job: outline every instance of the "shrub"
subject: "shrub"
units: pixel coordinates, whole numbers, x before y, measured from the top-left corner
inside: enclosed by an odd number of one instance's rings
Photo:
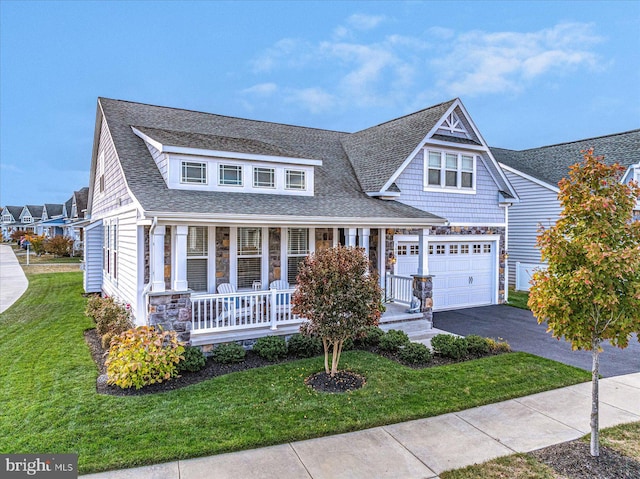
[[[382,293],[375,274],[369,274],[369,261],[362,249],[338,246],[333,248],[322,249],[306,257],[300,266],[297,278],[298,287],[292,297],[293,313],[308,319],[299,330],[303,334],[322,338],[325,357],[324,365],[326,373],[334,377],[337,372],[340,356],[346,340],[359,336],[366,326],[377,325],[383,306],[381,301]],[[331,354],[331,366],[328,365]]]
[[[106,348],[110,343],[111,338],[120,334],[133,327],[130,317],[130,312],[128,308],[116,302],[114,298],[110,297],[103,298],[98,295],[90,296],[84,313],[89,317],[95,321],[97,333],[101,336],[103,347]]]
[[[40,255],[45,252],[45,246],[44,248],[46,237],[43,235],[28,234],[25,237],[27,241],[29,241],[31,250],[38,255]]]
[[[245,348],[235,342],[218,345],[212,352],[212,357],[215,362],[223,364],[238,363],[244,361],[246,354]]]
[[[48,253],[58,257],[66,256],[70,256],[72,252],[73,245],[73,241],[71,238],[60,236],[54,236],[54,237],[46,239],[44,243],[44,250]]]
[[[195,372],[199,371],[204,368],[206,363],[206,359],[200,348],[196,347],[189,346],[185,348],[183,355],[183,359],[178,363],[178,370],[181,372],[187,371],[188,372]]]
[[[432,360],[432,353],[428,347],[421,343],[411,342],[399,350],[399,359],[406,364],[423,364]]]
[[[506,342],[502,341],[498,341],[488,338],[487,343],[489,347],[491,353],[496,354],[511,352],[511,346]]]
[[[383,337],[384,333],[379,327],[375,326],[370,326],[365,328],[363,336],[357,338],[355,342],[357,346],[365,349],[369,349],[378,346],[382,337]]]
[[[116,385],[124,389],[132,387],[139,388],[167,380],[177,375],[178,371],[177,365],[183,357],[184,346],[178,341],[176,331],[159,331],[149,326],[143,326],[128,330],[118,336],[114,337],[106,360],[108,383]]]
[[[287,344],[289,354],[302,358],[314,357],[322,353],[323,349],[322,341],[316,336],[307,336],[297,333],[290,337]]]
[[[436,353],[442,356],[457,360],[464,358],[468,353],[468,344],[465,338],[446,334],[440,334],[435,336],[431,340],[431,345]]]
[[[397,352],[401,347],[406,345],[410,343],[409,337],[404,331],[391,329],[384,334],[380,339],[379,344],[380,349],[384,351],[393,352]]]
[[[482,337],[477,335],[470,335],[465,338],[468,346],[468,354],[472,356],[480,357],[489,354],[490,348],[487,338]]]
[[[29,233],[27,231],[23,230],[14,230],[10,235],[10,239],[15,242],[18,242],[22,237],[26,237]]]
[[[259,338],[253,346],[253,350],[261,357],[269,361],[276,361],[287,356],[287,344],[284,338],[280,336],[267,336]]]

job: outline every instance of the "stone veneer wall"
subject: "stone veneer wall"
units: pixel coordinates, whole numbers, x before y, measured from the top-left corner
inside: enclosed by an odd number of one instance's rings
[[[150,293],[148,299],[148,321],[149,325],[162,328],[164,330],[168,331],[172,330],[178,332],[178,340],[189,343],[190,339],[191,323],[191,291],[183,292]]]
[[[496,227],[474,226],[469,227],[461,226],[432,226],[430,229],[430,240],[437,241],[437,236],[450,235],[500,235],[498,251],[499,257],[499,266],[498,303],[505,303],[505,267],[507,259],[505,247],[505,227]],[[387,251],[386,272],[393,273],[393,265],[388,260],[389,256],[389,252],[392,252],[394,247],[393,236],[397,234],[408,235],[417,235],[421,233],[421,229],[387,229],[385,236],[385,250]]]

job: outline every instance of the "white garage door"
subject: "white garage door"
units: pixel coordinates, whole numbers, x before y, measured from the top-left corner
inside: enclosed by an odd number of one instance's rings
[[[495,277],[495,242],[470,241],[460,242],[429,242],[429,274],[434,275],[433,287],[434,311],[492,304],[494,300]],[[416,273],[418,265],[418,242],[398,242],[396,273],[403,276]]]

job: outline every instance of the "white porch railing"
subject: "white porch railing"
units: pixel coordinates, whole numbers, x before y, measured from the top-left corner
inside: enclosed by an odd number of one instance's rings
[[[395,302],[410,305],[413,299],[412,284],[413,286],[413,278],[405,276],[400,276],[391,274],[387,274],[385,278],[385,302]]]
[[[272,289],[267,291],[250,291],[227,294],[192,294],[191,298],[192,308],[192,332],[218,332],[257,328],[269,328],[274,331],[281,325],[300,324],[304,320],[291,312],[291,296],[295,289],[281,290]]]

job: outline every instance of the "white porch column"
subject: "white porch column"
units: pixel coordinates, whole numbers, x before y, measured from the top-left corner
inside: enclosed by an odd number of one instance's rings
[[[348,228],[346,236],[346,246],[349,247],[356,247],[356,241],[357,229],[355,228]]]
[[[418,271],[417,275],[429,275],[428,261],[428,257],[429,229],[424,228],[418,236],[419,242],[419,252]]]
[[[338,246],[339,242],[339,229],[336,227],[334,227],[333,230],[333,242],[332,246],[334,247]]]
[[[316,245],[316,240],[315,227],[310,227],[308,230],[309,239],[309,243],[308,247],[309,253],[315,253]]]
[[[386,270],[387,255],[386,248],[386,228],[378,228],[378,245],[379,257],[378,262],[379,280],[381,288],[385,288],[386,279],[385,281],[387,271]]]
[[[150,239],[151,243],[151,280],[152,286],[151,290],[154,292],[165,292],[164,269],[164,253],[165,231],[165,226],[159,225],[155,227]]]
[[[188,289],[187,274],[187,242],[188,226],[184,225],[174,226],[174,233],[172,236],[173,241],[172,256],[171,260],[172,264],[172,289],[176,291],[183,291]]]
[[[358,228],[358,233],[360,240],[360,248],[364,248],[366,256],[369,257],[369,251],[370,241],[369,243],[370,235],[370,229],[368,228],[360,228],[359,230]]]

